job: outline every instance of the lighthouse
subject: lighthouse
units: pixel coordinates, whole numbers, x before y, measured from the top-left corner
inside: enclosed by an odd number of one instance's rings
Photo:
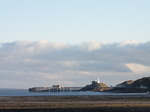
[[[97,80],[97,83],[100,83],[99,77]]]

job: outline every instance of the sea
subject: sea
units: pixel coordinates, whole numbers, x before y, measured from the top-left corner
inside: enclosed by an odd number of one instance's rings
[[[87,91],[71,92],[30,92],[26,89],[0,89],[0,96],[58,96],[73,95],[145,95],[150,93],[118,93],[102,92],[95,92]]]

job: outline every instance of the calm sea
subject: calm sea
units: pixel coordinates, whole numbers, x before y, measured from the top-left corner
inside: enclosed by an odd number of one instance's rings
[[[82,92],[84,91],[78,92],[29,92],[28,90],[14,89],[0,89],[0,96],[46,96],[59,95],[57,96],[62,95],[144,95],[149,93],[115,93],[101,92],[88,92],[90,91],[86,92]]]

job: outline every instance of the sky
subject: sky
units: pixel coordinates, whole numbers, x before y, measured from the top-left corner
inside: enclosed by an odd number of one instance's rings
[[[29,40],[33,41],[40,40],[48,40],[51,42],[62,42],[74,44],[84,41],[88,41],[95,40],[99,41],[118,42],[124,40],[133,40],[145,42],[145,41],[149,41],[150,31],[149,33],[150,25],[150,6],[149,8],[150,1],[148,0],[89,0],[0,0],[0,38],[1,36],[0,42],[10,42],[18,40]]]
[[[150,55],[150,13],[150,0],[0,0],[0,56],[1,54],[0,63],[0,88],[27,88],[35,86],[50,86],[54,84],[59,84],[63,86],[84,86],[91,83],[91,81],[95,80],[99,77],[101,82],[114,86],[119,83],[126,80],[135,79],[149,76],[150,70],[150,65],[149,61]]]

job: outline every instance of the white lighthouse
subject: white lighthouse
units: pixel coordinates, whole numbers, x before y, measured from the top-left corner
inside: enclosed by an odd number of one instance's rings
[[[99,77],[97,80],[97,83],[100,83]]]

